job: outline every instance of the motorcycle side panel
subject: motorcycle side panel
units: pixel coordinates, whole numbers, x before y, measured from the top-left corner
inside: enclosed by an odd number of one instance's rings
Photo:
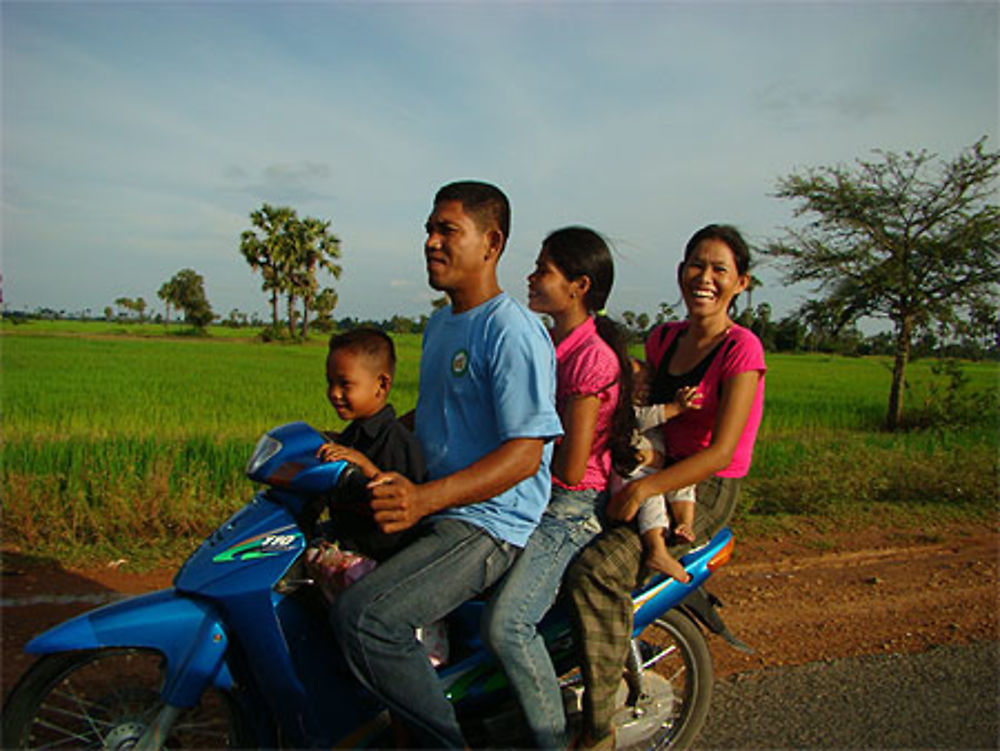
[[[304,589],[280,600],[274,608],[275,619],[262,624],[254,636],[254,654],[250,668],[257,684],[272,687],[272,711],[283,719],[282,726],[288,729],[289,740],[299,747],[366,746],[365,738],[369,732],[380,732],[384,729],[378,719],[385,707],[357,684],[336,643],[329,622],[325,599],[315,590]],[[281,638],[281,650],[268,651],[260,645]]]
[[[223,690],[231,689],[232,678],[224,660],[228,643],[219,615],[211,605],[181,596],[173,589],[167,589],[104,606],[58,625],[30,641],[25,648],[26,652],[37,655],[68,651],[120,647],[149,648],[161,652],[166,658],[166,680],[163,695],[167,702],[179,707],[194,706],[207,685],[213,684]]]
[[[174,585],[178,590],[212,598],[224,599],[252,592],[267,591],[281,578],[305,547],[307,543],[301,530],[284,507],[268,498],[268,492],[261,492],[207,538],[188,559],[175,577]]]

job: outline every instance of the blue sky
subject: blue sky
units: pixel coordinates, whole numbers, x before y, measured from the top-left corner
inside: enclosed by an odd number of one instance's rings
[[[343,252],[337,315],[379,318],[428,312],[431,298],[422,263],[423,224],[435,189],[452,179],[479,178],[500,184],[513,202],[512,236],[500,269],[502,284],[523,301],[526,277],[545,233],[567,224],[587,224],[607,235],[616,247],[617,280],[609,309],[654,313],[661,301],[677,301],[673,271],[687,236],[711,220],[735,223],[753,244],[777,237],[791,220],[792,204],[773,198],[777,178],[795,170],[874,157],[872,150],[926,150],[948,158],[986,134],[991,150],[998,144],[998,4],[994,2],[547,2],[382,2],[5,2],[0,3],[2,30],[2,264],[4,305],[9,309],[102,310],[119,296],[142,297],[159,312],[158,287],[183,267],[202,273],[214,311],[268,312],[260,283],[238,253],[239,235],[262,202],[292,206],[302,215],[331,220]],[[754,297],[788,313],[806,290],[782,290],[775,269],[759,268],[765,286]]]

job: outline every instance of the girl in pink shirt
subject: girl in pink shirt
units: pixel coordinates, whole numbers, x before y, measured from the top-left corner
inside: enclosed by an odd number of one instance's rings
[[[550,317],[557,362],[556,406],[565,432],[557,446],[552,461],[552,497],[537,529],[491,601],[484,616],[483,638],[501,661],[513,691],[521,705],[535,743],[540,748],[563,748],[567,744],[566,723],[558,678],[537,625],[554,602],[565,570],[584,546],[600,532],[610,470],[628,473],[637,461],[630,441],[636,419],[631,404],[631,368],[623,339],[615,324],[599,313],[603,309],[613,282],[613,262],[606,243],[596,232],[579,226],[556,231],[546,238],[529,281],[529,308]]]

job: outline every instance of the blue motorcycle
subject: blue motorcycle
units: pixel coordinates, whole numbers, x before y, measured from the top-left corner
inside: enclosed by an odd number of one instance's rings
[[[393,724],[386,708],[354,681],[343,662],[328,626],[326,601],[305,568],[304,553],[326,504],[365,493],[365,480],[353,464],[320,462],[314,455],[325,437],[300,421],[272,429],[259,440],[247,468],[248,477],[262,486],[251,501],[209,536],[179,570],[171,588],[125,600],[82,614],[36,637],[24,649],[40,657],[15,686],[3,707],[2,748],[85,749],[392,747]],[[615,721],[619,748],[684,748],[692,742],[706,719],[714,672],[703,628],[719,634],[740,648],[715,611],[718,602],[701,587],[714,571],[729,560],[734,539],[726,528],[705,545],[681,558],[693,578],[686,585],[659,576],[635,594],[635,630]],[[530,745],[501,668],[479,640],[479,621],[484,602],[472,601],[448,616],[449,660],[438,668],[442,690],[453,702],[471,747],[514,747]],[[560,675],[570,722],[579,719],[581,687],[568,620],[556,607],[541,627]]]

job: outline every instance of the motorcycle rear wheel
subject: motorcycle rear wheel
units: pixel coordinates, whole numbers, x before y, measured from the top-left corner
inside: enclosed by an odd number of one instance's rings
[[[682,612],[671,610],[644,630],[638,639],[645,672],[645,695],[640,698],[636,708],[624,707],[615,716],[617,739],[616,748],[655,751],[666,749],[685,749],[691,746],[704,724],[709,710],[714,682],[714,671],[711,656],[704,635],[698,625]]]
[[[160,696],[164,673],[163,657],[156,651],[133,649],[102,649],[94,651],[53,654],[40,658],[19,681],[4,705],[0,744],[3,748],[30,749],[62,748],[127,750],[132,748],[163,706]],[[171,727],[164,746],[181,749],[237,748],[255,745],[245,735],[237,708],[225,693],[209,689],[197,706],[183,711]]]

